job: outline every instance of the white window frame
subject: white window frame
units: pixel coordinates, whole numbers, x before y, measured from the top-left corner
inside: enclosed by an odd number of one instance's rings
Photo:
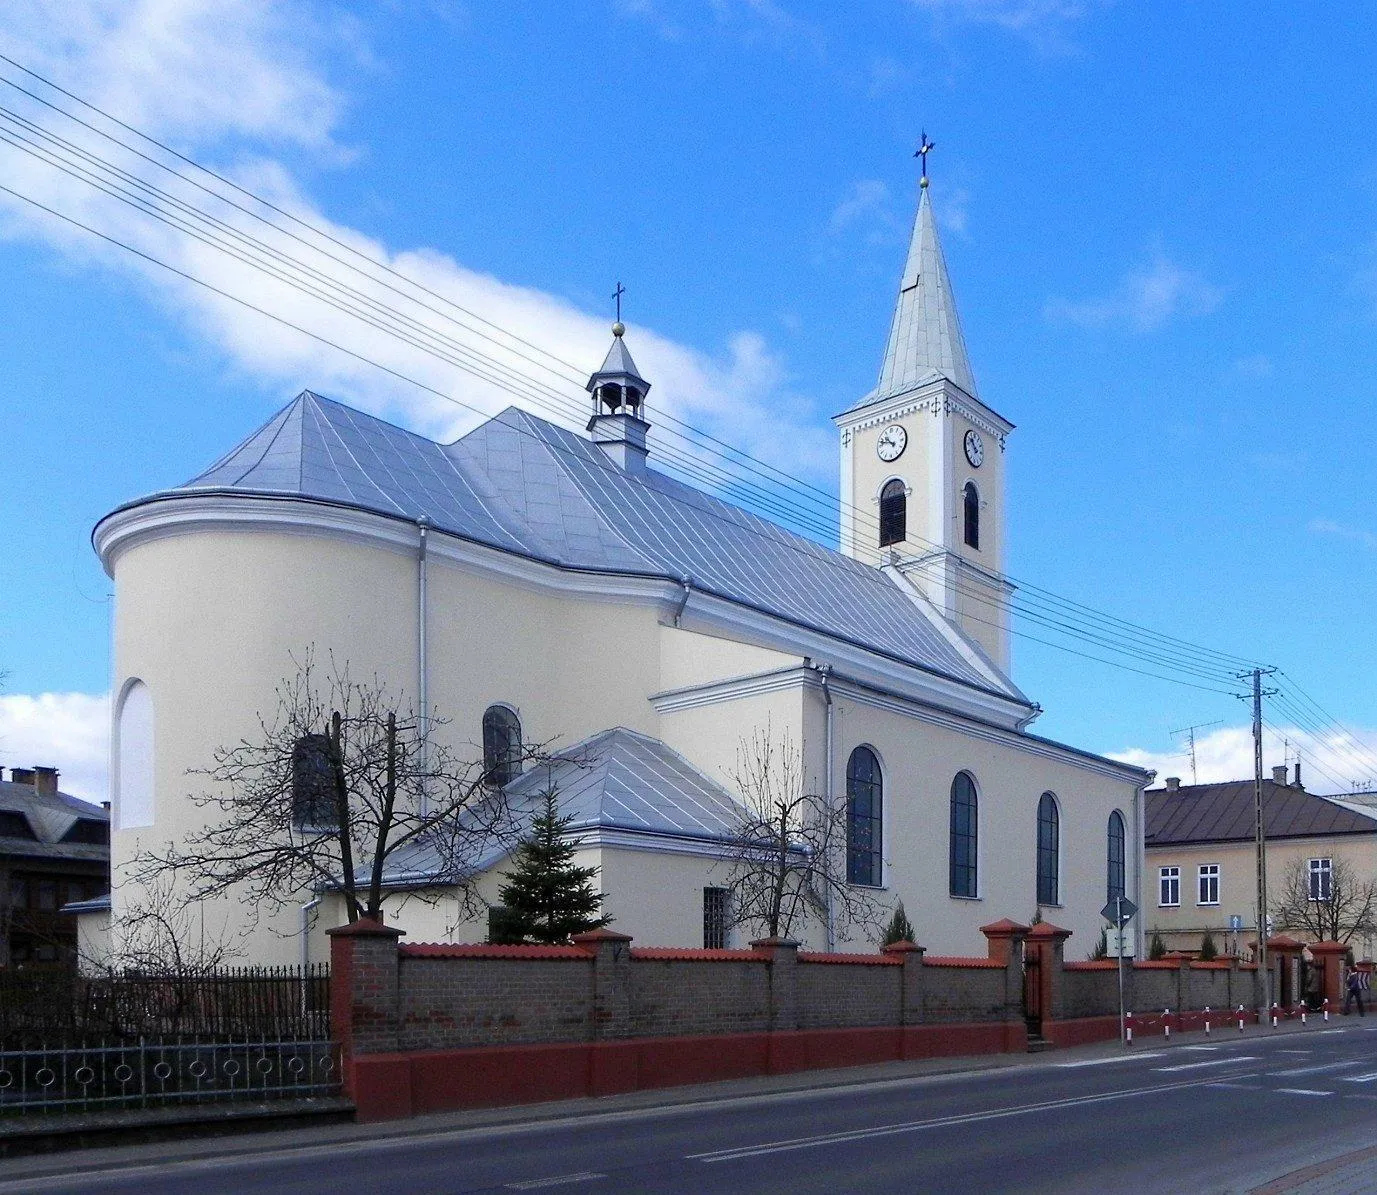
[[[1159,907],[1180,907],[1180,866],[1164,866],[1159,868]],[[1166,899],[1168,891],[1168,884],[1175,899]]]
[[[1219,896],[1220,888],[1220,864],[1199,864],[1197,875],[1197,906],[1217,906],[1220,902]]]
[[[1307,878],[1307,896],[1309,901],[1314,902],[1329,901],[1332,897],[1332,880],[1333,862],[1331,857],[1317,857],[1308,859]]]

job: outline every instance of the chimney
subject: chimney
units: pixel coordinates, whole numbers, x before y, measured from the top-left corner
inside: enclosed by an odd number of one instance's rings
[[[1303,788],[1301,766],[1299,758],[1294,765],[1294,786],[1299,789]]]
[[[1165,778],[1165,788],[1168,793],[1175,793],[1180,790],[1180,777],[1170,776]]]
[[[35,782],[35,775],[33,770],[16,767],[11,769],[11,781],[16,784],[34,786]]]
[[[58,795],[58,785],[59,769],[52,767],[36,766],[33,770],[35,778],[34,785],[37,792],[43,795],[54,796]]]
[[[1272,768],[1272,783],[1282,786],[1286,786],[1288,782],[1289,767],[1286,765],[1277,765]]]

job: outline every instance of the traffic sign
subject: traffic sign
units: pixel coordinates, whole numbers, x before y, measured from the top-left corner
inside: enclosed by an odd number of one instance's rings
[[[1119,897],[1109,900],[1101,911],[1102,917],[1111,924],[1123,927],[1138,911],[1136,904],[1126,897]]]

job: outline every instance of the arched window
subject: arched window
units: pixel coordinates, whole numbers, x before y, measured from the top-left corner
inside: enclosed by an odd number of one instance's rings
[[[880,493],[880,531],[879,546],[883,547],[904,541],[906,537],[906,488],[901,480],[894,479],[885,484]]]
[[[154,825],[154,709],[149,688],[140,680],[134,679],[127,682],[116,714],[114,732],[116,821],[119,829],[150,827]]]
[[[522,736],[520,723],[516,713],[506,706],[494,705],[485,710],[482,723],[485,779],[490,784],[501,788],[521,773],[522,752]]]
[[[1042,904],[1059,904],[1059,812],[1055,796],[1047,791],[1039,800],[1037,817],[1037,903]]]
[[[980,498],[974,482],[968,481],[963,488],[964,534],[964,543],[974,549],[980,548]]]
[[[1107,900],[1112,901],[1117,897],[1126,896],[1125,883],[1125,848],[1126,844],[1125,825],[1123,816],[1116,810],[1109,816],[1107,834]]]
[[[862,746],[851,752],[847,768],[847,880],[851,883],[878,886],[881,882],[882,818],[882,778],[878,760],[872,749]]]
[[[299,827],[313,829],[328,829],[338,826],[338,810],[331,755],[331,743],[328,735],[316,733],[303,736],[294,744],[291,760],[291,788],[293,821]]]
[[[952,784],[950,804],[949,882],[951,895],[961,897],[977,897],[977,793],[973,778],[965,771],[957,774]]]

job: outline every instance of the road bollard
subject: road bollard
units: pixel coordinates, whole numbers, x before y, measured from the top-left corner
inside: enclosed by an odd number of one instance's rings
[[[1126,1044],[1131,1046],[1133,1039],[1133,1015],[1131,1011],[1126,1014],[1125,1024],[1126,1034]]]
[[[1307,1005],[1302,1001],[1299,1006],[1300,1010],[1300,1020],[1303,1027],[1307,1022]]]
[[[1169,1039],[1171,1034],[1170,1019],[1170,1009],[1166,1008],[1163,1014],[1163,1022],[1164,1038]]]
[[[1323,1001],[1323,1020],[1326,1024],[1329,1019],[1329,998],[1326,996]]]
[[[1210,1010],[1209,1006],[1205,1006],[1204,1011],[1204,1031],[1206,1036],[1210,1036]]]
[[[1274,1002],[1271,1012],[1271,1027],[1275,1029],[1278,1027],[1278,1005]]]
[[[1237,1014],[1239,1031],[1242,1032],[1244,1027],[1244,1008],[1242,1004],[1239,1004]]]

